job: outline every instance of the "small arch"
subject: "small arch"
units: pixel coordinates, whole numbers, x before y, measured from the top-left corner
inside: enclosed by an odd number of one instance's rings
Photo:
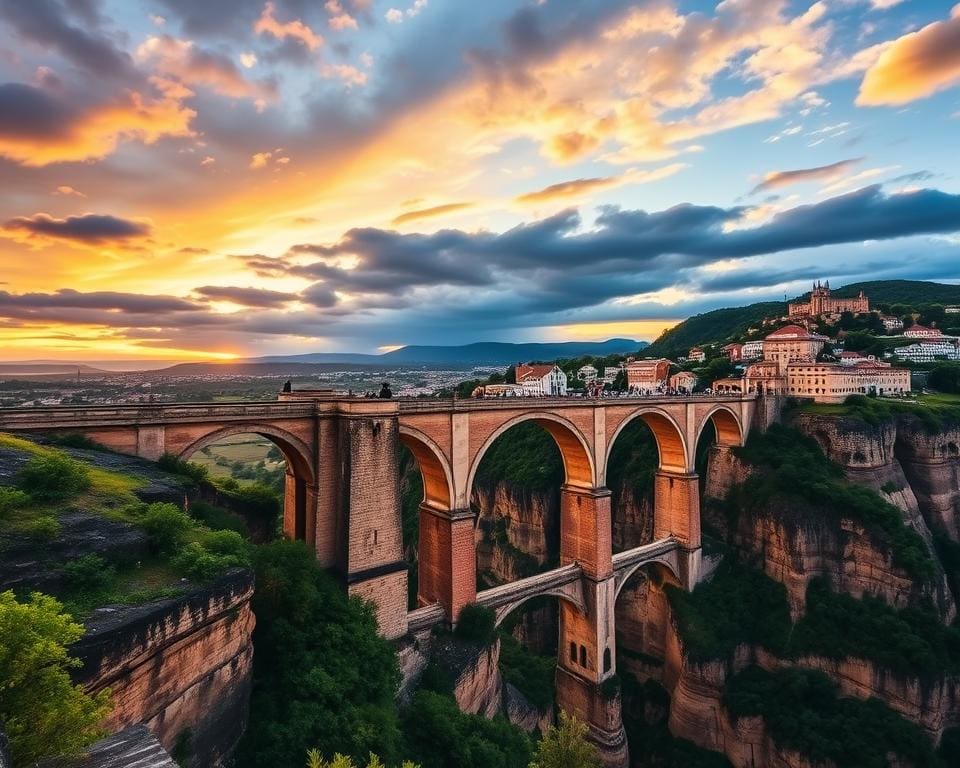
[[[307,485],[315,486],[316,482],[311,449],[300,439],[287,431],[268,424],[243,423],[230,425],[213,431],[199,438],[179,452],[179,458],[186,460],[194,453],[207,445],[236,434],[255,434],[270,440],[280,451],[286,460],[287,470],[284,500],[284,532],[292,538],[313,543],[315,536],[316,514]]]
[[[659,469],[680,472],[686,472],[688,464],[688,448],[681,428],[673,416],[659,408],[642,408],[623,419],[608,441],[604,465],[602,482],[606,482],[606,471],[613,448],[622,431],[633,421],[638,418],[642,418],[655,436],[660,460]]]
[[[580,666],[584,668],[588,668],[587,655],[587,650],[584,645],[580,645],[579,654],[579,662]]]
[[[667,582],[680,586],[681,582],[673,563],[665,557],[661,556],[635,565],[617,578],[614,602],[618,599],[624,588],[641,570],[650,569],[658,573],[661,582]]]
[[[452,474],[449,464],[438,444],[420,430],[401,424],[399,428],[399,441],[408,448],[414,456],[423,479],[424,491],[424,502],[438,509],[449,510],[453,508],[453,487]]]
[[[612,665],[611,652],[609,647],[604,649],[603,658],[603,672],[604,674],[608,673],[611,669]]]
[[[495,627],[499,627],[508,616],[528,602],[540,597],[553,597],[565,602],[581,614],[585,615],[587,610],[582,598],[562,589],[553,589],[537,594],[526,596],[514,602],[502,606],[496,609]],[[482,593],[478,593],[478,601],[482,602]]]
[[[698,426],[697,435],[698,443],[708,422],[712,420],[716,433],[716,445],[727,447],[743,446],[745,435],[739,418],[727,405],[719,404],[709,411]]]
[[[273,442],[283,454],[294,474],[312,483],[316,482],[312,459],[312,450],[299,438],[287,431],[268,424],[250,423],[230,425],[213,431],[197,439],[179,452],[178,457],[185,460],[205,446],[234,435],[243,434],[256,434]]]
[[[529,412],[521,414],[507,421],[496,429],[483,443],[473,458],[465,489],[468,496],[472,489],[476,473],[485,454],[498,437],[513,427],[526,421],[532,421],[547,431],[557,444],[564,464],[566,484],[586,488],[594,488],[595,469],[592,452],[580,430],[571,421],[552,413]]]

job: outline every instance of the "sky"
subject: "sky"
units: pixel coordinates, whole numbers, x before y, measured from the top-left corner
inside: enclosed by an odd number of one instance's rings
[[[407,344],[631,338],[650,339],[685,317],[715,308],[798,295],[821,277],[835,286],[862,280],[906,278],[960,283],[960,4],[930,0],[725,0],[721,2],[528,0],[0,0],[0,359],[206,359],[321,351],[373,352]]]

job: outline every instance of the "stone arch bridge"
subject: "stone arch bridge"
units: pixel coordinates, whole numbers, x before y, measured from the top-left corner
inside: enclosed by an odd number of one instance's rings
[[[557,680],[558,705],[585,720],[608,765],[626,766],[627,755],[618,699],[602,696],[602,683],[615,673],[615,601],[633,572],[652,565],[689,590],[697,583],[701,561],[699,487],[694,465],[697,440],[711,421],[720,447],[742,446],[753,423],[765,428],[763,401],[753,394],[615,399],[555,398],[509,398],[485,400],[379,400],[336,397],[322,391],[293,391],[268,402],[0,409],[0,430],[15,432],[66,432],[83,434],[113,450],[156,460],[165,452],[186,459],[206,445],[233,434],[256,433],[272,441],[287,459],[283,529],[288,537],[304,540],[314,548],[321,563],[341,575],[349,591],[375,603],[382,633],[391,638],[427,630],[436,623],[455,623],[461,608],[474,601],[493,608],[499,621],[530,598],[552,594],[560,603],[560,629]],[[498,436],[526,420],[539,424],[554,438],[563,459],[565,477],[561,492],[559,568],[478,593],[476,588],[475,519],[468,500],[481,459]],[[616,437],[633,420],[642,418],[656,437],[660,461],[654,484],[654,542],[612,554],[611,493],[606,487],[607,462]],[[416,458],[425,483],[421,502],[417,610],[407,611],[407,567],[403,559],[398,470],[398,444],[405,444]]]

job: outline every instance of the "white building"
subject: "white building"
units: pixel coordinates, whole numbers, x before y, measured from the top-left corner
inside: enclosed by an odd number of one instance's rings
[[[942,338],[938,340],[934,339],[916,342],[909,345],[895,348],[892,353],[901,359],[919,363],[932,362],[939,360],[960,360],[960,346],[956,339]]]
[[[939,329],[927,327],[916,324],[904,331],[903,336],[909,338],[917,338],[934,339],[942,337],[943,335]]]
[[[587,364],[578,369],[577,378],[580,380],[588,383],[597,379],[598,371],[592,364]]]
[[[751,360],[763,358],[763,340],[757,340],[755,341],[748,341],[743,344],[741,351],[741,360]]]
[[[518,364],[516,368],[516,380],[525,395],[540,396],[565,396],[567,392],[567,375],[557,365],[546,364],[538,365]]]
[[[613,367],[604,367],[602,380],[606,384],[613,384],[621,370],[623,370],[623,366]]]
[[[882,316],[881,321],[883,324],[886,331],[891,332],[901,331],[904,326],[902,319],[894,316]]]

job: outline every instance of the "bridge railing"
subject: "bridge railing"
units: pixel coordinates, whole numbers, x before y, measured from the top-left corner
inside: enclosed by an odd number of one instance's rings
[[[466,410],[501,409],[522,407],[595,406],[629,405],[653,403],[702,402],[726,402],[757,399],[755,394],[733,393],[713,393],[709,394],[675,395],[660,395],[600,398],[568,396],[562,397],[523,396],[455,399],[449,398],[440,399],[396,398],[402,413],[429,412],[439,410]]]
[[[583,572],[578,564],[574,563],[539,574],[484,590],[477,593],[476,602],[490,608],[498,608],[511,603],[529,593],[537,594],[564,586],[578,580]]]
[[[675,538],[671,536],[632,549],[613,554],[613,567],[615,571],[632,566],[644,561],[670,552],[680,547],[680,542]]]
[[[225,403],[211,403],[87,406],[49,406],[0,409],[0,428],[45,428],[136,423],[143,424],[203,420],[210,419],[231,420],[266,417],[276,418],[312,416],[316,410],[314,402],[241,401]]]

